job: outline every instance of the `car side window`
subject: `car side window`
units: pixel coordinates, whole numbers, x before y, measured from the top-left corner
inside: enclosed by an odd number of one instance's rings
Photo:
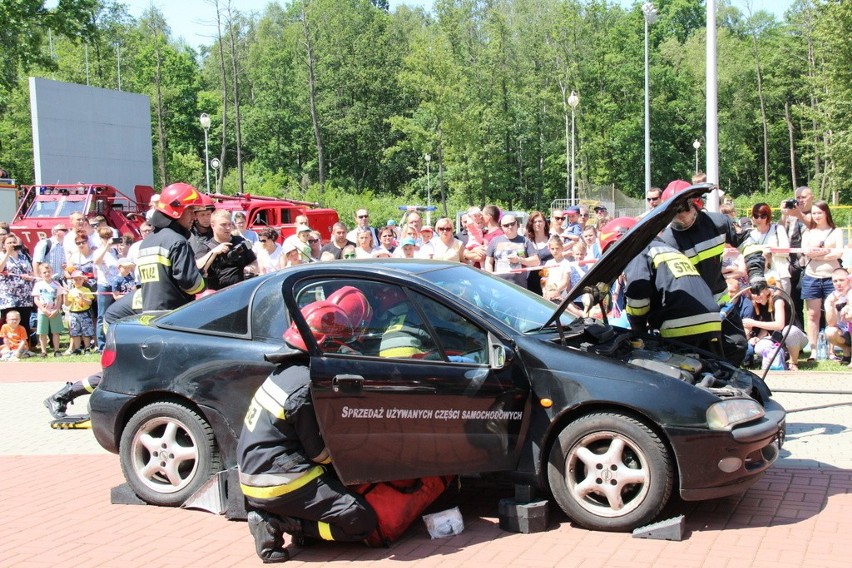
[[[436,333],[438,342],[450,362],[488,364],[488,337],[486,332],[455,311],[434,300],[419,295],[417,300],[421,305],[432,327]]]
[[[190,303],[185,306],[167,314],[158,320],[158,326],[190,329],[224,335],[247,336],[248,332],[248,311],[249,297],[253,288],[249,286],[232,286],[219,291],[212,295]]]
[[[282,298],[280,279],[274,278],[265,282],[259,286],[253,300],[251,315],[252,337],[261,338],[283,341],[283,333],[290,323],[289,317]]]

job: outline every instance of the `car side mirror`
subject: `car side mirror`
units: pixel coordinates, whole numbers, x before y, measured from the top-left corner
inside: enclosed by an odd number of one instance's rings
[[[499,342],[495,342],[492,337],[490,351],[491,349],[491,366],[494,368],[503,368],[509,364],[510,364],[514,357],[514,351],[507,346]]]

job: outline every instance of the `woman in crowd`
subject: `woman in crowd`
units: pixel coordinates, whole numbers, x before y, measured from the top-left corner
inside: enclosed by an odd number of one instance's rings
[[[362,231],[357,233],[356,252],[356,258],[360,259],[367,258],[372,258],[374,249],[372,231]]]
[[[10,311],[14,310],[20,313],[20,324],[25,328],[28,338],[31,334],[30,323],[30,315],[33,311],[32,287],[35,278],[32,263],[22,252],[21,242],[15,234],[7,233],[3,238],[0,254],[0,313],[2,317],[0,324],[6,323],[6,314]]]
[[[451,219],[443,217],[436,221],[435,226],[437,233],[437,238],[432,239],[431,243],[433,251],[433,259],[437,260],[454,261],[463,262],[464,245],[460,240],[455,238],[453,234],[453,227]]]
[[[118,266],[118,261],[114,253],[112,228],[103,224],[97,231],[99,245],[92,256],[96,282],[96,293],[97,315],[95,323],[98,350],[102,351],[105,345],[105,333],[103,329],[103,316],[107,310],[114,302],[111,283],[119,273]]]
[[[549,222],[539,210],[530,212],[526,226],[525,235],[529,241],[533,243],[539,257],[541,267],[549,260],[553,258],[548,245],[550,236],[549,231]],[[542,294],[541,279],[538,274],[532,273],[528,279],[527,289],[541,295]]]
[[[789,370],[798,370],[797,362],[802,348],[808,344],[808,339],[798,327],[789,323],[787,303],[775,292],[768,288],[764,288],[761,292],[752,294],[751,300],[753,305],[754,314],[753,318],[743,318],[743,324],[749,340],[746,356],[746,361],[751,360],[755,354],[759,355],[773,347],[774,343],[786,334],[786,339],[784,345],[789,355],[790,363]]]
[[[395,233],[392,227],[386,226],[379,230],[379,245],[374,252],[374,256],[378,256],[384,253],[387,257],[392,256],[396,248],[395,241]]]
[[[789,248],[789,240],[784,225],[772,223],[772,211],[767,203],[758,203],[753,206],[751,215],[753,226],[749,234],[747,242],[774,248]],[[789,266],[789,253],[773,254],[767,251],[764,255],[766,262],[766,271],[772,270],[776,273],[778,284],[787,294],[791,294],[791,288]]]
[[[810,348],[809,360],[815,360],[819,330],[821,308],[824,301],[834,290],[831,277],[834,270],[840,267],[839,259],[843,256],[843,233],[835,226],[828,203],[822,200],[814,203],[811,210],[811,226],[802,234],[802,247],[805,251],[803,257],[806,264],[801,282],[802,298],[805,302],[807,315],[807,335]]]
[[[277,271],[282,253],[282,248],[277,241],[279,235],[278,231],[270,227],[265,227],[259,231],[257,243],[253,246],[253,250],[257,258],[259,274],[265,274]]]
[[[281,254],[280,254],[278,267],[281,269],[302,264],[303,252],[297,244],[288,238],[281,247]]]

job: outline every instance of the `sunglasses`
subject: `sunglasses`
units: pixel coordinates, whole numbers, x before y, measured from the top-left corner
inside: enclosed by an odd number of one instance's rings
[[[352,259],[356,257],[356,254],[346,254],[342,256],[344,257],[342,258],[347,259]]]
[[[75,241],[75,244],[78,245],[88,244],[88,241]]]
[[[438,227],[437,230],[441,232],[453,231],[452,230],[452,228],[450,227]]]
[[[268,241],[268,239],[258,239],[258,242],[263,243],[269,242]]]
[[[508,223],[500,225],[504,228],[509,228],[514,226],[517,225],[517,222],[511,222],[513,223]]]
[[[362,219],[369,218],[369,215],[358,215],[358,218]]]
[[[770,217],[766,214],[754,214],[752,217],[755,219],[767,219]]]
[[[320,241],[318,241],[318,239],[313,238],[315,239],[308,239],[307,243],[308,242],[310,244],[314,244]]]
[[[566,219],[565,218],[564,216],[554,216],[553,219],[558,221],[562,221]]]
[[[581,217],[585,218],[589,218],[589,214],[582,214]]]

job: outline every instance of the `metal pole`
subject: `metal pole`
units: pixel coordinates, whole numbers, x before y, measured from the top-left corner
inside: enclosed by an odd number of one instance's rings
[[[424,159],[426,163],[427,175],[427,207],[432,207],[431,206],[431,186],[430,167],[431,157],[428,153],[424,155]],[[431,211],[427,208],[426,215],[426,224],[431,226]]]
[[[575,170],[575,106],[572,106],[571,121],[571,193],[571,197],[569,205],[574,205],[576,201]]]
[[[648,18],[646,13],[644,28],[644,105],[644,137],[645,147],[644,151],[645,155],[645,188],[646,196],[651,186],[651,155],[650,148],[649,87],[649,55]]]
[[[708,0],[706,4],[706,98],[706,144],[705,149],[707,182],[720,183],[718,150],[717,79],[716,43],[717,39],[715,12],[716,0]],[[718,212],[720,199],[718,190],[714,190],[708,194],[706,205],[708,210]]]
[[[208,129],[206,128],[204,129],[205,149],[205,162],[206,184],[206,191],[209,195],[210,189],[210,176],[208,144]]]

